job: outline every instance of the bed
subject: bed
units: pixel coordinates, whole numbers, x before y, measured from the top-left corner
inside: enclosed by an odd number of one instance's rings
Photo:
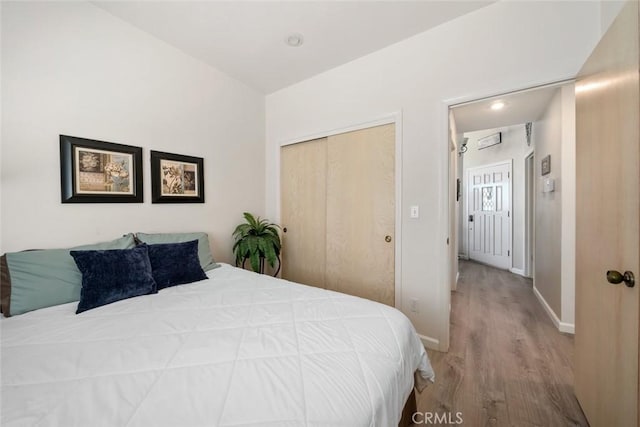
[[[46,425],[51,426],[331,426],[397,426],[404,406],[414,387],[422,387],[434,378],[425,350],[409,320],[399,310],[368,300],[276,279],[223,264],[205,274],[209,279],[164,289],[157,293],[123,300],[75,315],[76,302],[41,309],[1,320],[1,361],[2,387],[0,424],[4,426]]]

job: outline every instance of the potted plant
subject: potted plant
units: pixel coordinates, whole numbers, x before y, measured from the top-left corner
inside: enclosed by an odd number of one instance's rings
[[[249,259],[251,267],[254,272],[264,273],[264,264],[265,260],[274,269],[277,260],[278,268],[274,275],[277,275],[280,269],[280,256],[281,243],[278,230],[279,226],[259,217],[254,217],[251,213],[245,212],[243,215],[246,222],[238,225],[233,233],[235,241],[233,248],[236,259],[236,266],[244,266],[245,261]]]

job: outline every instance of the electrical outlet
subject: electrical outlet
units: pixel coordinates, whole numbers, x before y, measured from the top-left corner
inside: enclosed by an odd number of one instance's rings
[[[418,313],[418,300],[419,299],[413,298],[411,299],[410,300],[410,308],[411,312]]]

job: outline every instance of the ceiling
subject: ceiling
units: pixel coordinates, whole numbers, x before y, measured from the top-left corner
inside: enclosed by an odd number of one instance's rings
[[[270,93],[385,47],[485,6],[495,1],[424,0],[420,1],[299,1],[96,1],[95,5],[264,93]],[[303,34],[304,44],[299,47],[289,47],[284,40],[292,33]]]
[[[559,88],[558,84],[484,99],[460,105],[452,108],[457,132],[462,133],[509,126],[539,120],[555,93]],[[490,108],[495,101],[502,101],[505,105],[503,109],[495,111]]]

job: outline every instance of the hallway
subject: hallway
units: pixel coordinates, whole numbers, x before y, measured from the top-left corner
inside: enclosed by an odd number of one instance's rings
[[[558,332],[532,292],[532,281],[505,271],[467,261],[461,261],[458,289],[452,293],[451,334],[450,348],[448,354],[428,350],[436,375],[436,383],[417,396],[418,411],[435,413],[441,415],[451,413],[446,419],[451,423],[438,425],[455,425],[458,411],[466,426],[584,426],[588,425],[573,393],[573,336]]]

